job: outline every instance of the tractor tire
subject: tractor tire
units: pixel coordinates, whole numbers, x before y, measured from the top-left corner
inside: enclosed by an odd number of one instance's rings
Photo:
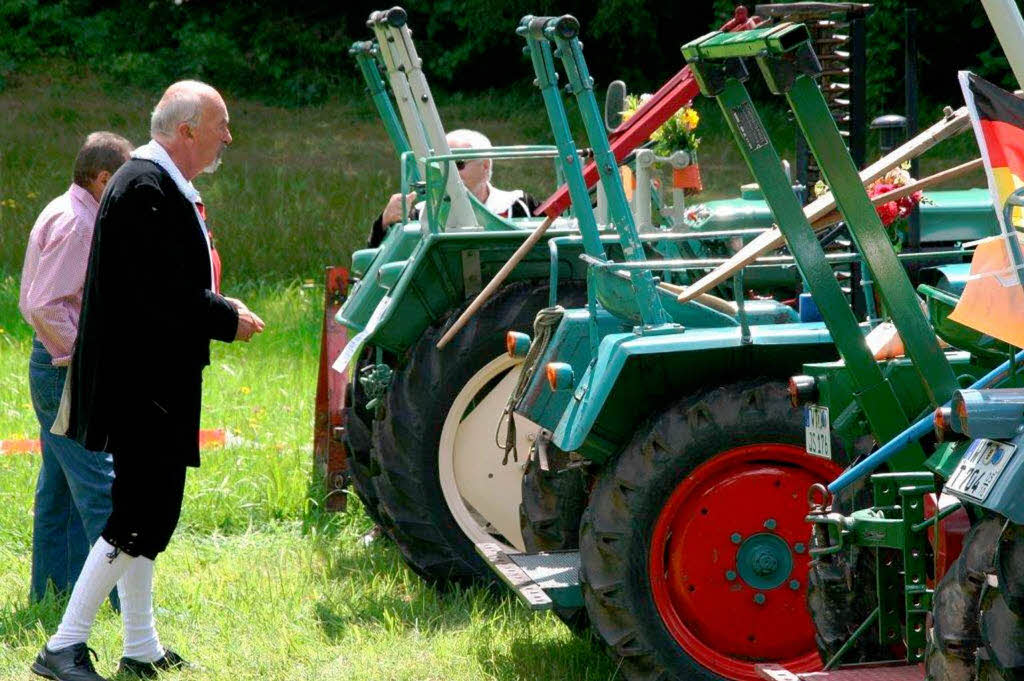
[[[875,551],[852,545],[839,553],[821,556],[811,561],[808,584],[807,607],[815,626],[815,638],[821,661],[828,664],[856,630],[872,613],[877,604],[876,561]],[[886,660],[894,657],[888,646],[880,644],[877,623],[868,627],[840,660],[841,664],[865,663]],[[833,511],[848,515],[854,510],[871,506],[872,499],[869,485],[861,481],[833,501]],[[893,560],[902,560],[897,551],[882,549],[891,553]],[[816,539],[812,535],[810,543],[814,545]]]
[[[582,468],[566,468],[567,454],[553,445],[548,446],[551,470],[544,471],[533,457],[528,460],[524,473],[522,487],[522,502],[520,506],[520,524],[526,551],[530,553],[579,549],[579,523],[586,505],[588,480]]]
[[[382,527],[385,523],[381,517],[378,506],[379,502],[373,480],[378,473],[372,455],[372,424],[375,416],[365,407],[369,399],[360,381],[361,369],[373,363],[373,348],[366,348],[357,362],[354,378],[347,386],[346,403],[348,407],[345,434],[345,443],[349,466],[349,477],[354,491],[362,503],[365,512],[375,525]]]
[[[524,473],[522,485],[522,502],[520,506],[520,524],[526,553],[532,553],[579,549],[579,523],[586,505],[588,490],[588,478],[582,468],[566,468],[567,454],[553,445],[548,444],[548,456],[552,470],[544,471],[533,457],[528,460]],[[588,630],[589,621],[584,607],[569,608],[553,607],[553,613],[575,633],[582,634]]]
[[[508,356],[504,338],[507,331],[531,332],[535,314],[548,304],[548,286],[531,282],[517,282],[501,289],[441,351],[435,344],[462,310],[455,311],[445,320],[428,328],[410,351],[402,367],[397,370],[387,394],[384,418],[374,422],[373,458],[381,473],[373,480],[385,526],[399,548],[406,563],[421,577],[441,588],[450,584],[494,583],[497,578],[474,549],[477,542],[497,542],[511,549],[522,549],[518,510],[522,471],[521,464],[500,465],[504,453],[494,442],[501,413],[518,377],[519,363]],[[458,480],[460,466],[471,459],[488,463],[470,480]],[[579,286],[568,286],[559,299],[578,306],[583,295]],[[467,500],[466,494],[475,495],[479,503],[502,507],[488,516]],[[468,436],[471,420],[476,437]],[[468,491],[463,485],[478,485]],[[529,446],[518,448],[525,454]]]
[[[1024,527],[1007,522],[1004,518],[1000,517],[995,520],[1001,526],[993,562],[988,571],[996,578],[982,590],[980,612],[980,636],[982,645],[978,650],[978,678],[987,681],[1015,681],[1024,678],[1024,616],[1019,599],[1021,583],[1024,579],[1024,565],[1019,560],[1024,547]]]
[[[785,385],[769,378],[715,389],[677,403],[655,417],[602,473],[590,496],[580,529],[581,584],[593,629],[620,663],[626,679],[731,680],[754,681],[756,663],[778,663],[797,673],[820,669],[812,623],[804,604],[807,577],[806,492],[812,483],[829,481],[844,468],[848,458],[835,441],[832,461],[806,453],[802,414],[791,407]]]
[[[926,679],[933,681],[972,680],[976,666],[977,650],[982,643],[979,616],[982,595],[986,581],[986,573],[991,571],[997,543],[1003,523],[999,518],[986,518],[974,524],[965,538],[962,551],[952,567],[940,581],[933,595],[931,625],[925,659]]]

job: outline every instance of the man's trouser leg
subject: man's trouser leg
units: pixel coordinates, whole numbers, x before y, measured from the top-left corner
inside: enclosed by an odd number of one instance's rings
[[[67,371],[66,367],[52,367],[50,355],[39,341],[35,339],[30,363],[30,387],[33,404],[41,428],[42,464],[37,486],[33,543],[33,557],[32,598],[40,598],[45,591],[47,581],[52,580],[58,590],[70,590],[78,576],[92,543],[99,537],[111,510],[112,459],[109,454],[89,451],[74,441],[48,432],[56,416]],[[115,610],[119,609],[117,592],[111,591],[110,600]]]

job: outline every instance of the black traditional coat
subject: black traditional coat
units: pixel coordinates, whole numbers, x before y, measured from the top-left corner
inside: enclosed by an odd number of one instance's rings
[[[152,161],[133,158],[113,175],[102,198],[97,217],[87,271],[79,328],[70,374],[70,415],[67,435],[92,450],[106,450],[116,455],[173,457],[188,466],[199,466],[198,442],[202,368],[210,363],[210,340],[233,341],[239,315],[226,299],[212,291],[209,248],[196,212],[166,171]]]

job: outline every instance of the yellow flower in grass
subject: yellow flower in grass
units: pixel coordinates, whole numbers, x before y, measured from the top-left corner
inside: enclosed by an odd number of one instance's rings
[[[251,388],[248,386],[241,386],[240,391],[243,395],[249,395],[251,392]]]

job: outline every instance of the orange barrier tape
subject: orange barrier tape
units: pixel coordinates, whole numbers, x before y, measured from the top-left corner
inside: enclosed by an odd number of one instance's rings
[[[25,454],[39,453],[41,449],[39,439],[9,439],[0,441],[0,455]],[[200,431],[199,442],[201,448],[225,446],[227,437],[225,429],[208,429]]]

